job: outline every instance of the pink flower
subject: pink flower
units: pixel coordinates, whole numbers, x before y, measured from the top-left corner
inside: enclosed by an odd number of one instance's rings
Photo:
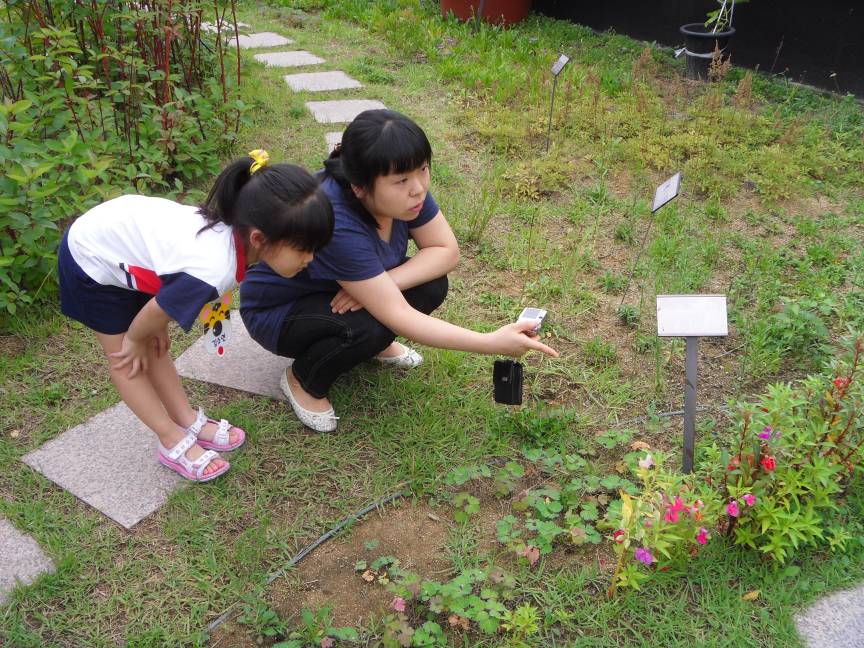
[[[705,545],[708,540],[708,531],[705,527],[700,528],[700,529],[696,539],[700,545]]]
[[[756,498],[753,494],[748,493],[744,495],[742,499],[743,499],[747,506],[752,506],[756,503]]]
[[[652,468],[655,464],[652,455],[648,452],[645,457],[639,460],[638,463],[639,467],[644,469],[648,469]]]
[[[335,644],[335,639],[331,637],[326,637],[320,640],[320,648],[332,648]]]
[[[398,612],[404,612],[406,608],[406,601],[401,597],[395,597],[392,602],[391,605],[394,610]]]
[[[649,518],[644,521],[643,526],[646,528],[652,528],[653,526],[653,521]]]
[[[772,437],[772,426],[766,426],[757,436],[761,439],[766,440],[770,440]]]
[[[654,558],[649,549],[641,547],[635,550],[635,558],[646,565],[651,565],[654,560]]]
[[[726,510],[727,514],[732,517],[738,517],[740,514],[740,512],[737,501],[734,500],[727,505]]]
[[[679,519],[679,512],[688,510],[687,509],[679,495],[675,500],[675,501],[667,510],[664,516],[664,521],[668,522],[677,523]]]

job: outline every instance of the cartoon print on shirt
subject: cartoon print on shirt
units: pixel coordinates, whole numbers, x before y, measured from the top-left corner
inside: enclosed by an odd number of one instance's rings
[[[225,355],[225,346],[230,336],[230,307],[233,295],[229,292],[222,296],[218,301],[207,304],[200,313],[199,318],[204,324],[207,332],[206,343],[209,350],[220,356]]]

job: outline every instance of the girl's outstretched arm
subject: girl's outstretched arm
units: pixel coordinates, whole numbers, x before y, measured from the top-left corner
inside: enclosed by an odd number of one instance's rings
[[[518,357],[533,349],[554,357],[559,356],[556,351],[527,334],[537,322],[523,322],[510,324],[490,333],[482,333],[460,327],[417,311],[408,304],[399,288],[387,272],[370,279],[352,282],[339,282],[345,291],[365,308],[381,323],[399,335],[414,341],[434,347],[490,354],[499,354]]]
[[[445,275],[455,268],[459,260],[459,246],[454,234],[442,212],[440,210],[437,215],[421,227],[409,230],[418,247],[418,252],[405,263],[392,269],[388,273],[401,291],[417,286]]]
[[[168,349],[167,325],[172,319],[159,305],[154,297],[139,311],[123,338],[121,350],[109,356],[119,361],[113,368],[121,369],[129,365],[130,371],[128,378],[132,379],[140,372],[146,372],[148,367],[147,357],[149,345],[152,339],[156,337],[157,349],[161,356]]]

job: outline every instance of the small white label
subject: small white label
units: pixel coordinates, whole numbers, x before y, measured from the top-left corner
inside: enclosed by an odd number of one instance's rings
[[[557,61],[553,64],[552,68],[552,72],[553,76],[558,76],[570,59],[567,55],[562,54]]]
[[[656,191],[652,208],[652,212],[655,212],[673,199],[678,195],[680,188],[681,173],[679,172],[658,187]]]
[[[725,295],[657,295],[657,317],[658,337],[704,337],[728,335],[727,305]]]

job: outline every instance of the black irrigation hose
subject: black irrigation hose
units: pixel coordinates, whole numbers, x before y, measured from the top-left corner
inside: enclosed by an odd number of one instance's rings
[[[272,584],[276,579],[284,574],[286,570],[295,565],[322,544],[331,538],[349,524],[358,520],[370,512],[407,495],[403,490],[374,502],[355,513],[344,518],[332,528],[317,539],[305,547],[278,571],[270,575],[267,580],[267,585]],[[205,631],[208,636],[223,623],[236,616],[238,603],[234,603],[216,619],[208,625]]]

